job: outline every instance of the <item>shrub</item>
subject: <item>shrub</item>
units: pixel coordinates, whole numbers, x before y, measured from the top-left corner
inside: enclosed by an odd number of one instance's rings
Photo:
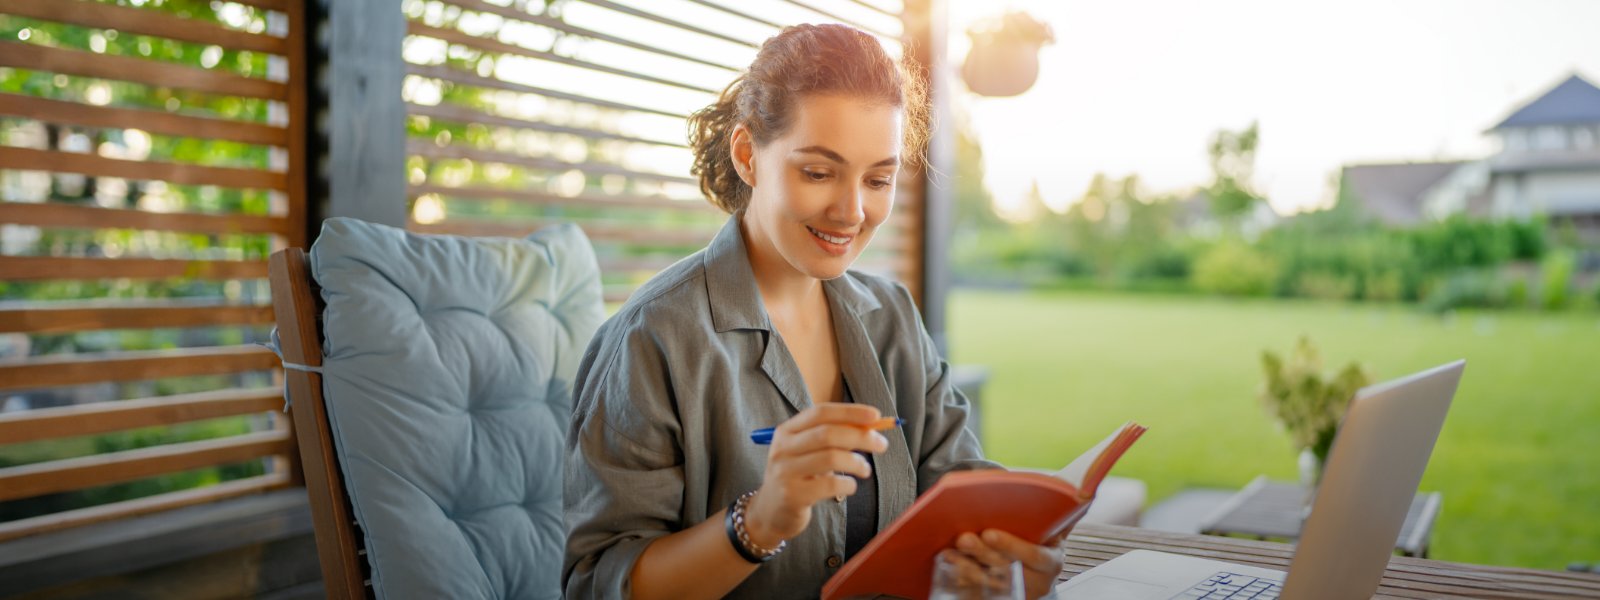
[[[1193,271],[1193,282],[1198,289],[1210,293],[1234,296],[1258,296],[1265,295],[1272,291],[1277,281],[1278,271],[1275,261],[1239,241],[1224,241],[1207,250],[1196,260]]]
[[[1391,270],[1379,273],[1370,271],[1365,278],[1362,293],[1362,298],[1368,301],[1397,301],[1406,297],[1406,281],[1403,273],[1397,270]]]
[[[1295,295],[1312,298],[1328,300],[1341,300],[1352,299],[1355,295],[1356,285],[1355,278],[1348,276],[1341,276],[1323,272],[1306,272],[1299,275],[1294,286]]]
[[[1460,308],[1500,308],[1507,305],[1507,295],[1506,290],[1499,280],[1491,273],[1480,271],[1459,271],[1434,283],[1423,301],[1424,308],[1435,313],[1441,313]]]
[[[1512,308],[1522,308],[1529,306],[1529,286],[1526,278],[1519,275],[1512,275],[1506,286],[1506,306]]]
[[[1576,265],[1575,256],[1569,251],[1556,251],[1546,255],[1540,265],[1540,306],[1545,309],[1556,310],[1564,308],[1569,304],[1572,279]]]

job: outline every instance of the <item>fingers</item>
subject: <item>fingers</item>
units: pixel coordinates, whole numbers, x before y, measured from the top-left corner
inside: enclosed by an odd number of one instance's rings
[[[848,475],[828,474],[808,479],[800,478],[784,482],[777,489],[776,493],[783,496],[785,501],[795,508],[809,511],[811,506],[825,499],[853,495],[858,489],[858,480]]]
[[[881,452],[887,449],[888,440],[880,433],[855,426],[832,424],[820,424],[788,435],[780,434],[774,441],[770,453],[775,456],[800,455],[820,450],[833,449],[852,451]]]
[[[981,563],[988,566],[1003,566],[1009,563],[1012,559],[995,548],[981,540],[978,535],[969,532],[959,535],[956,541],[956,548]]]
[[[988,529],[983,532],[982,539],[985,544],[1002,554],[1019,561],[1027,568],[1034,571],[1053,573],[1059,572],[1060,568],[1058,554],[1049,546],[1034,544],[1002,530]]]
[[[852,451],[835,449],[824,449],[803,454],[788,456],[783,460],[769,462],[769,468],[774,470],[776,475],[783,479],[810,478],[841,473],[864,479],[871,476],[871,469],[866,459]]]
[[[822,424],[850,425],[856,427],[864,427],[881,417],[881,413],[875,407],[854,403],[836,403],[830,402],[815,405],[803,411],[776,427],[777,438],[787,433],[791,435]]]

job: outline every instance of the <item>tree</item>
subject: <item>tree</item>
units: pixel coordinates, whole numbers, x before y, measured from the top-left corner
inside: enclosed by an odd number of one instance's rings
[[[1237,131],[1220,130],[1213,138],[1209,150],[1213,181],[1206,191],[1211,203],[1212,213],[1229,228],[1237,232],[1239,223],[1263,198],[1256,193],[1253,184],[1253,171],[1259,136],[1258,122],[1252,122],[1245,130]]]

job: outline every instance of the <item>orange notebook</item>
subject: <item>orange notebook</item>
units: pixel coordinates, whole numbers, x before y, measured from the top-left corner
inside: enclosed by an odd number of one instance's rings
[[[934,558],[943,549],[952,547],[959,534],[994,528],[1040,543],[1070,529],[1088,510],[1100,482],[1126,450],[1145,432],[1146,428],[1131,422],[1054,474],[989,470],[952,472],[943,477],[837,572],[823,588],[822,599],[829,600],[885,594],[907,598],[924,598],[929,596]]]

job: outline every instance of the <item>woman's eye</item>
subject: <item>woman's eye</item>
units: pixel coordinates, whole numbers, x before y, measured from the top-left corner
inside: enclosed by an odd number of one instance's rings
[[[892,180],[886,179],[874,179],[869,181],[869,186],[875,189],[882,189],[890,187],[892,184]]]
[[[823,172],[809,171],[804,171],[804,175],[807,179],[818,182],[826,180],[828,178],[828,174]]]

